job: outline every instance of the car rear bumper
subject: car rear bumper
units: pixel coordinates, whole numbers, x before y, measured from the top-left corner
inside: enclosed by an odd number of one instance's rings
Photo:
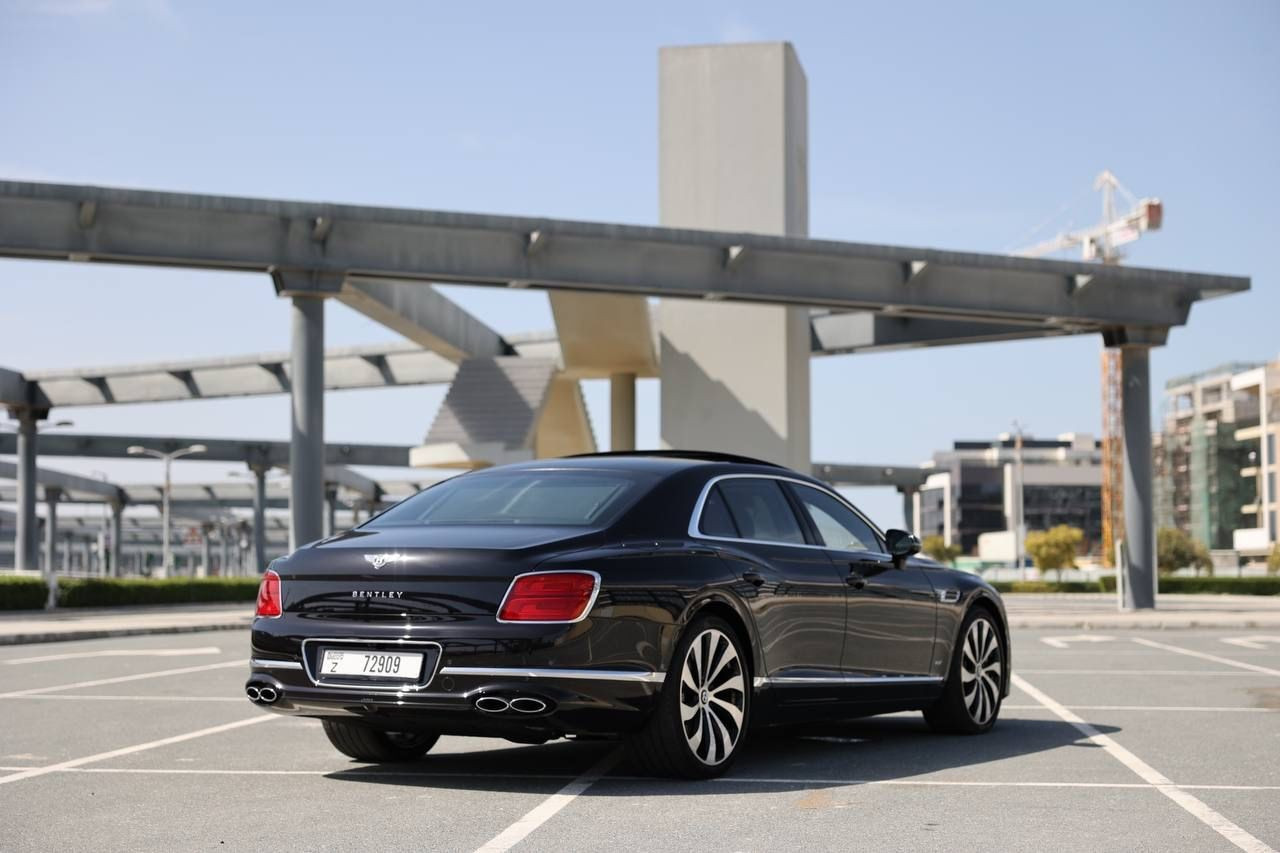
[[[614,734],[636,730],[650,714],[666,676],[660,665],[635,649],[660,649],[660,638],[631,636],[638,628],[599,620],[568,625],[498,625],[485,629],[476,625],[405,632],[404,626],[331,622],[319,630],[288,618],[255,620],[248,687],[258,689],[258,704],[278,713],[314,717],[358,717],[393,730],[413,729],[536,740],[572,734]],[[378,650],[424,650],[429,671],[413,683],[331,681],[318,675],[321,649],[331,645]]]

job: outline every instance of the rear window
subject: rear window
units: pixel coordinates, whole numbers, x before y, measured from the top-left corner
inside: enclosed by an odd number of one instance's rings
[[[649,480],[629,473],[606,471],[571,471],[560,469],[466,474],[433,486],[393,507],[369,523],[369,528],[427,525],[488,525],[599,526],[608,523],[637,498]]]

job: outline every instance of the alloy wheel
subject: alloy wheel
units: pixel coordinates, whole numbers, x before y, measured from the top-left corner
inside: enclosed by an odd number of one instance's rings
[[[996,713],[1001,689],[1002,659],[999,638],[994,626],[986,618],[978,618],[971,623],[965,637],[961,661],[961,684],[965,706],[973,722],[980,726],[986,725]]]
[[[703,764],[716,765],[728,758],[741,736],[746,707],[745,671],[735,646],[726,634],[716,628],[709,628],[697,636],[689,646],[682,666],[680,688],[680,709],[684,733],[691,751]]]

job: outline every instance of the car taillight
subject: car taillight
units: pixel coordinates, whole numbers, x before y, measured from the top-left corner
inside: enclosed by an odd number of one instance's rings
[[[584,618],[595,598],[599,587],[599,576],[592,572],[567,571],[531,573],[519,576],[513,581],[499,609],[497,619],[501,622],[575,622]]]
[[[275,571],[269,570],[264,573],[259,589],[257,601],[256,616],[263,617],[279,617],[282,613],[281,580]]]

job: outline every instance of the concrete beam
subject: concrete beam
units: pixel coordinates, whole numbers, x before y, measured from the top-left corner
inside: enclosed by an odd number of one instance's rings
[[[915,489],[921,487],[932,471],[909,465],[895,466],[813,462],[811,475],[836,487],[855,486],[883,486],[901,489]]]
[[[824,355],[942,346],[1034,338],[1094,331],[1087,327],[1071,330],[1059,326],[1047,330],[1044,323],[988,323],[965,320],[914,317],[866,312],[814,314],[811,319],[813,353]]]
[[[420,283],[370,279],[349,276],[337,298],[344,305],[394,330],[425,349],[432,351],[455,364],[469,357],[495,357],[515,354],[513,348],[496,332],[433,288]]]
[[[89,494],[97,499],[122,503],[126,502],[126,494],[121,487],[104,481],[55,470],[37,468],[35,472],[35,480],[38,485],[46,490],[54,488],[66,493]],[[20,475],[19,464],[0,460],[0,480],[18,480]]]
[[[904,311],[979,320],[1110,327],[1133,325],[1183,325],[1194,300],[1249,289],[1248,278],[1038,259],[734,233],[197,195],[9,181],[0,183],[0,257],[116,262],[265,272],[274,269],[429,282],[446,281],[506,287],[514,280],[538,287],[695,299],[712,296],[728,300],[866,310],[896,305]],[[79,224],[80,206],[88,201],[96,207],[95,219],[87,229]],[[913,261],[926,263],[928,272],[904,284],[904,272]],[[314,239],[315,222],[332,220],[321,252]],[[529,233],[545,234],[545,249],[528,253]],[[736,263],[724,264],[727,248],[741,246]],[[1088,288],[1075,288],[1076,275],[1094,275]]]
[[[198,456],[199,461],[226,462],[241,462],[251,465],[288,468],[289,442],[189,437],[164,437],[137,435],[79,435],[58,432],[39,435],[39,455],[44,456],[99,458],[131,458],[127,452],[129,446],[140,445],[166,452],[199,443],[209,448]],[[342,444],[328,444],[325,449],[325,464],[332,465],[406,467],[409,463],[409,446]],[[0,431],[0,455],[17,454],[17,435]]]

